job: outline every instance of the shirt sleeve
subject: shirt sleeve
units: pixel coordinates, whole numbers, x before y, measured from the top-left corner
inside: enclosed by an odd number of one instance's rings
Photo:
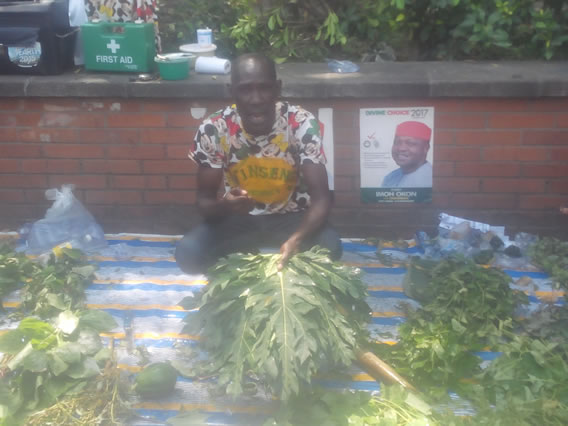
[[[294,112],[290,113],[294,115],[291,119],[297,123],[296,130],[292,131],[299,145],[300,164],[326,164],[326,160],[323,147],[319,121],[309,112],[301,108]]]
[[[227,137],[224,135],[220,135],[218,129],[219,127],[224,128],[223,126],[216,126],[213,119],[206,119],[200,126],[195,136],[191,147],[188,156],[192,160],[199,165],[212,168],[223,168],[225,155],[221,147],[220,140],[221,137]]]

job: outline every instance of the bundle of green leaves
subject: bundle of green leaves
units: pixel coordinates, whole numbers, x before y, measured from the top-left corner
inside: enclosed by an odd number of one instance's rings
[[[358,339],[365,335],[365,324],[368,320],[370,309],[365,301],[366,287],[359,278],[357,271],[352,268],[330,261],[327,251],[317,247],[293,257],[280,272],[277,268],[281,255],[271,254],[246,255],[234,254],[220,261],[208,271],[209,283],[197,298],[186,298],[180,304],[187,308],[199,307],[199,311],[190,313],[185,319],[187,324],[184,332],[201,332],[200,343],[209,354],[208,364],[209,374],[217,373],[219,385],[226,386],[227,392],[233,395],[242,394],[250,373],[259,378],[270,390],[284,401],[299,393],[303,384],[308,384],[315,373],[324,368],[350,365],[354,359]]]
[[[92,281],[96,266],[88,262],[84,255],[80,250],[68,248],[61,248],[57,255],[51,254],[45,266],[35,268],[25,281],[21,293],[22,307],[26,314],[37,315],[41,318],[49,318],[63,311],[80,309],[84,307],[85,289]]]
[[[0,336],[0,352],[4,353],[0,367],[3,373],[0,382],[0,424],[17,424],[28,414],[36,410],[48,407],[64,396],[83,391],[87,386],[88,380],[100,375],[100,368],[110,357],[110,350],[103,347],[98,333],[113,330],[117,325],[110,314],[97,310],[88,310],[78,313],[62,311],[51,324],[32,317],[24,318],[17,328]]]
[[[541,268],[546,272],[551,275],[558,287],[568,290],[568,243],[552,237],[545,237],[540,239],[529,248],[529,255],[533,263]]]
[[[421,295],[429,301],[416,310],[408,310],[406,322],[399,327],[400,342],[392,347],[380,345],[374,349],[387,361],[392,363],[399,372],[421,387],[440,386],[444,394],[447,386],[457,387],[462,378],[469,378],[480,372],[481,359],[472,353],[492,344],[499,342],[504,333],[512,331],[514,323],[513,317],[515,308],[528,301],[526,294],[511,289],[509,285],[510,278],[500,270],[481,267],[469,259],[459,258],[445,259],[431,269],[431,280],[421,287]]]
[[[2,308],[2,298],[17,288],[18,285],[27,281],[40,267],[29,259],[22,253],[16,253],[8,244],[0,245],[0,311]]]

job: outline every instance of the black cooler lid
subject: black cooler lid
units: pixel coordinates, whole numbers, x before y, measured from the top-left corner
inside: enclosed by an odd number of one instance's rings
[[[39,29],[34,27],[4,27],[0,26],[0,44],[11,46],[28,46],[34,44],[38,39]]]
[[[65,32],[70,30],[68,11],[68,0],[41,0],[37,2],[28,0],[20,1],[10,1],[0,0],[0,27],[37,27],[45,29],[50,29],[59,32]]]

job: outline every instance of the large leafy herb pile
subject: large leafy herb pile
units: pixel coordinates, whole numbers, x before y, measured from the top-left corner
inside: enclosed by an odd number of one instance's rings
[[[447,399],[446,389],[450,388],[472,403],[475,411],[475,424],[504,425],[568,424],[568,343],[565,330],[565,322],[568,317],[565,306],[546,306],[530,318],[519,320],[515,315],[516,308],[527,302],[527,296],[509,288],[510,277],[497,270],[481,267],[466,259],[446,259],[424,272],[429,278],[420,291],[424,305],[416,310],[408,310],[408,319],[399,329],[399,343],[392,347],[377,345],[375,350],[428,395],[438,401]],[[481,368],[482,359],[472,353],[487,347],[502,354],[485,369]],[[418,262],[421,268],[426,264]]]
[[[23,318],[17,328],[0,335],[0,353],[4,354],[0,361],[0,425],[81,424],[87,425],[106,424],[119,424],[118,417],[127,413],[127,405],[121,397],[123,389],[119,389],[121,375],[112,359],[112,352],[109,348],[103,347],[99,333],[109,331],[118,326],[111,315],[102,311],[86,309],[84,302],[86,285],[91,282],[95,269],[78,250],[63,248],[56,255],[52,253],[44,263],[33,262],[21,254],[17,254],[8,246],[0,247],[0,289],[3,296],[19,286],[23,302],[17,311],[11,315],[12,319]]]
[[[558,286],[568,291],[568,243],[551,237],[546,237],[540,239],[529,248],[530,255],[532,262],[541,268],[553,277]]]
[[[312,375],[324,368],[350,365],[354,359],[357,342],[365,333],[364,325],[369,318],[370,307],[365,302],[366,286],[359,280],[355,269],[330,261],[326,250],[316,248],[293,257],[281,272],[276,269],[281,256],[269,254],[246,255],[238,254],[230,255],[208,271],[210,282],[196,300],[186,299],[181,303],[187,307],[198,306],[200,311],[186,316],[186,332],[200,331],[202,345],[209,355],[208,370],[218,375],[218,383],[233,395],[241,395],[251,374],[261,379],[268,389],[285,401],[300,392],[303,384],[310,383]]]

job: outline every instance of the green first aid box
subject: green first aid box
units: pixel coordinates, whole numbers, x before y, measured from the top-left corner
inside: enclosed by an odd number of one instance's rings
[[[155,66],[154,59],[156,53],[154,27],[152,23],[127,23],[94,22],[81,25],[85,63],[85,70],[129,72],[152,72]]]

